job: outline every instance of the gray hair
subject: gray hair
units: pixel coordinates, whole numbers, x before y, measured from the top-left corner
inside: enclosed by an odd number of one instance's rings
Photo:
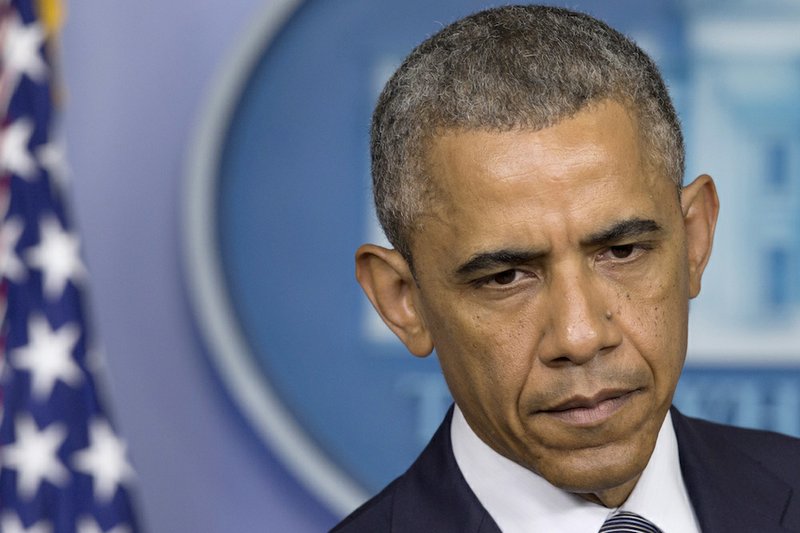
[[[624,104],[636,114],[648,162],[672,180],[680,190],[684,169],[684,147],[679,121],[656,65],[636,44],[604,23],[585,14],[554,7],[538,6],[507,6],[479,12],[450,24],[415,48],[384,87],[374,112],[371,133],[373,190],[378,218],[390,243],[411,262],[411,237],[434,189],[425,167],[426,148],[431,138],[447,129],[473,129],[507,131],[520,128],[540,130],[571,116],[590,103],[609,98]]]

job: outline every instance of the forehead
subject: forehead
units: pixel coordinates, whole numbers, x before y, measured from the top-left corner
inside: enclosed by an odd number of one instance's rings
[[[642,164],[642,143],[636,117],[628,108],[612,99],[591,104],[574,115],[546,128],[538,129],[521,128],[499,131],[488,129],[446,129],[428,139],[426,155],[426,166],[437,187],[446,190],[463,186],[459,177],[465,174],[483,173],[502,178],[524,171],[526,167],[539,166],[543,175],[569,175],[569,164],[587,162],[590,157],[612,169]],[[553,164],[557,168],[546,168]]]
[[[594,231],[596,225],[612,222],[615,216],[639,216],[658,209],[661,204],[677,203],[675,189],[668,178],[645,165],[641,138],[635,117],[623,106],[613,101],[605,101],[593,105],[551,127],[539,130],[486,131],[480,130],[447,131],[431,140],[427,154],[427,170],[433,185],[433,197],[423,226],[446,225],[451,232],[477,234],[493,223],[496,231],[526,224],[528,233],[533,228],[546,229],[551,225],[560,225],[565,229]]]

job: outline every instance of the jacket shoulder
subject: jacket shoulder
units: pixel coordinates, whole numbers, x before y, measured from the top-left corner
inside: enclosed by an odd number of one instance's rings
[[[450,427],[453,411],[452,405],[444,420],[426,447],[407,471],[342,521],[333,531],[347,533],[390,531],[402,532],[433,531],[437,533],[464,533],[468,532],[499,533],[499,529],[483,507],[464,479],[454,457],[450,437]]]
[[[388,485],[379,493],[360,506],[332,529],[331,533],[364,533],[380,531],[389,531],[391,527],[393,501],[400,479],[398,478]]]
[[[691,424],[695,430],[715,448],[726,447],[732,447],[759,463],[778,477],[783,479],[796,487],[800,487],[800,439],[775,432],[743,428],[715,423],[699,419],[689,418]]]

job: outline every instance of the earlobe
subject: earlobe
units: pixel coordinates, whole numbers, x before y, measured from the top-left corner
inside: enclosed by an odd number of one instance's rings
[[[701,175],[689,185],[683,189],[681,196],[681,206],[686,234],[688,259],[690,299],[695,297],[700,293],[702,275],[710,257],[719,209],[719,201],[715,185],[712,178],[707,175]]]
[[[398,251],[366,243],[356,251],[356,278],[374,307],[384,322],[398,337],[413,355],[423,357],[429,355],[433,349],[433,343],[416,302],[416,284],[408,264]]]

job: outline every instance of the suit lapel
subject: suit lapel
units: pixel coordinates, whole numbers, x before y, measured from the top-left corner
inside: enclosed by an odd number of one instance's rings
[[[790,506],[792,488],[764,468],[756,461],[736,448],[735,443],[726,441],[723,435],[712,426],[685,417],[673,408],[672,415],[678,444],[682,474],[694,508],[703,531],[742,531],[781,532],[788,531],[780,525]]]
[[[393,503],[392,532],[417,531],[434,531],[438,533],[500,533],[499,529],[467,484],[456,463],[450,439],[450,426],[453,410],[452,406],[445,419],[422,454],[401,479]]]

